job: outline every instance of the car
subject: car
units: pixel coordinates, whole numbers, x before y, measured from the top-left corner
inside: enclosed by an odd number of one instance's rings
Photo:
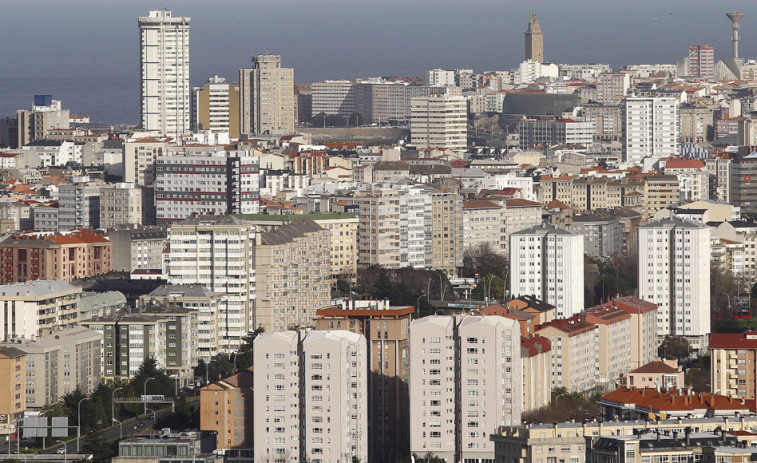
[[[66,452],[65,446],[61,448],[57,449],[57,454],[65,454]]]
[[[145,422],[143,421],[139,421],[137,424],[137,426],[141,427],[145,426]]]

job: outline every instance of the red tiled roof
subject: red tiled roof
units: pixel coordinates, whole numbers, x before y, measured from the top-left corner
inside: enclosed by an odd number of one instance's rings
[[[603,396],[601,400],[624,404],[632,404],[639,408],[660,412],[672,411],[717,410],[749,410],[748,406],[741,400],[719,395],[704,393],[700,394],[694,393],[689,395],[686,390],[673,389],[665,391],[647,388],[643,389],[630,389],[622,387]]]
[[[666,161],[665,165],[665,169],[701,169],[705,168],[705,163],[698,159],[671,158]]]
[[[645,313],[657,310],[658,306],[657,305],[634,296],[621,296],[595,307],[614,307],[624,311],[630,314]]]
[[[535,206],[537,207],[541,207],[540,203],[527,200],[518,198],[513,198],[515,199],[510,199],[506,200],[506,207],[531,207]]]
[[[532,357],[541,353],[547,352],[551,350],[551,346],[550,341],[546,338],[542,336],[535,335],[528,338],[521,338],[521,346],[522,350],[527,350],[528,354],[528,357]]]
[[[757,331],[749,331],[744,334],[740,333],[712,333],[710,336],[709,349],[757,349]]]
[[[680,371],[664,362],[659,360],[654,360],[628,373],[660,374],[669,373],[680,373]]]
[[[463,203],[463,209],[470,209],[468,210],[477,209],[499,209],[502,207],[497,204],[491,201],[487,200],[464,200]]]
[[[550,201],[545,207],[545,208],[550,209],[555,209],[566,210],[571,208],[559,200],[553,199],[555,200]]]
[[[581,314],[578,314],[568,319],[557,319],[543,324],[539,327],[539,331],[549,327],[553,327],[564,332],[570,336],[571,336],[594,330],[594,325],[583,320]]]

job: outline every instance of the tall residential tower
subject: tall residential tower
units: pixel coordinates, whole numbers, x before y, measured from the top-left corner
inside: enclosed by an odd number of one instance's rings
[[[260,55],[252,57],[253,69],[240,69],[239,83],[240,97],[240,123],[241,133],[250,134],[285,134],[294,132],[295,115],[294,82],[294,69],[281,67],[281,57],[277,55]]]
[[[140,55],[141,73],[141,121],[143,130],[156,131],[163,135],[175,137],[189,130],[190,124],[189,46],[189,17],[173,17],[170,10],[154,10],[146,17],[139,17],[141,51]]]

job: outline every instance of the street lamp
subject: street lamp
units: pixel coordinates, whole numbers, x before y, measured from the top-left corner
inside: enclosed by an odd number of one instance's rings
[[[111,416],[111,420],[112,425],[116,420],[115,419],[114,406],[115,402],[114,401],[115,393],[120,390],[124,390],[122,389],[124,388],[120,387],[113,390],[112,395],[111,405],[112,405]]]
[[[145,396],[147,395],[146,392],[148,381],[156,379],[153,377],[149,377],[151,378],[147,378],[143,386],[143,395]],[[147,411],[147,402],[145,401],[144,404],[144,412],[146,415]],[[146,400],[143,396],[143,400]]]
[[[122,439],[122,432],[123,426],[122,428],[122,423],[121,421],[114,418],[113,417],[113,421],[118,423],[119,425],[119,439]]]
[[[64,456],[64,463],[68,462],[67,461],[67,447],[65,441],[59,439],[59,440],[56,441],[63,444]]]
[[[81,421],[81,415],[80,408],[83,401],[88,400],[88,398],[84,396],[79,402],[77,406],[77,453],[79,453],[80,449],[80,441]]]
[[[426,294],[421,294],[417,299],[416,308],[416,313],[419,317],[419,307],[420,299],[424,297],[428,298]]]

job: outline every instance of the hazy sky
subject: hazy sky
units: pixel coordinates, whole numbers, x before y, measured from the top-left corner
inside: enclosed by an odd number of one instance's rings
[[[252,54],[269,53],[282,55],[283,66],[295,68],[295,81],[301,82],[365,76],[420,75],[427,69],[465,67],[480,71],[514,68],[523,58],[523,39],[530,7],[537,13],[544,32],[545,60],[560,63],[606,62],[615,68],[632,63],[672,63],[685,57],[689,44],[706,42],[715,47],[716,57],[730,56],[730,24],[724,12],[738,10],[745,12],[741,30],[741,57],[757,57],[757,1],[745,0],[723,2],[708,0],[644,0],[630,1],[604,0],[544,1],[482,0],[308,0],[0,0],[0,36],[4,45],[0,65],[0,115],[14,112],[15,96],[7,93],[28,93],[17,79],[32,76],[44,80],[64,82],[72,89],[81,81],[80,94],[105,79],[111,82],[118,99],[137,98],[139,77],[137,17],[153,9],[168,8],[176,15],[190,16],[191,83],[198,84],[215,74],[235,80],[239,67],[248,67]],[[14,86],[7,84],[9,78],[16,79]]]

